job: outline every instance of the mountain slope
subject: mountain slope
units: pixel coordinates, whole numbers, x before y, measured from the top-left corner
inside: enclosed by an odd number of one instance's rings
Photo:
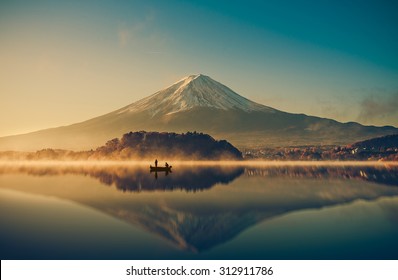
[[[239,147],[266,145],[276,146],[295,145],[334,144],[344,145],[369,138],[398,133],[398,129],[390,126],[386,127],[363,126],[357,123],[342,123],[329,119],[307,116],[303,114],[290,114],[251,101],[239,95],[227,87],[205,75],[191,75],[152,95],[113,112],[79,123],[67,126],[49,129],[21,135],[0,138],[0,150],[35,150],[48,147],[52,148],[73,149],[77,150],[95,148],[111,138],[119,137],[129,131],[165,131],[181,133],[195,130],[209,134],[216,138],[226,139]]]

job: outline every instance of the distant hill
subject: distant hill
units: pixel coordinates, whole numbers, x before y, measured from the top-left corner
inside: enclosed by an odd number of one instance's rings
[[[286,160],[308,160],[312,161],[327,160],[336,160],[340,161],[344,160],[365,161],[398,161],[398,134],[374,138],[342,146],[315,146],[293,147],[272,147],[257,149],[244,149],[244,159]]]
[[[226,139],[238,147],[272,147],[307,145],[344,145],[370,138],[398,133],[398,128],[390,126],[379,127],[373,126],[365,126],[354,122],[342,123],[334,120],[301,114],[294,114],[281,111],[252,101],[240,95],[224,85],[207,76],[199,74],[189,76],[156,93],[110,113],[72,125],[42,130],[26,134],[4,137],[0,137],[0,150],[33,151],[46,148],[75,150],[94,149],[109,139],[120,136],[127,131],[172,131],[178,133],[195,130],[209,134],[220,139]]]
[[[394,149],[398,149],[398,134],[393,134],[395,135],[389,135],[381,137],[374,138],[363,141],[357,142],[351,145],[348,145],[353,148],[357,148],[362,149],[379,151],[382,150]]]

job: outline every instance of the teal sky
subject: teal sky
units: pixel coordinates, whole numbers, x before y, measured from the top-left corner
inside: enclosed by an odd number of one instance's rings
[[[0,0],[0,136],[21,133],[78,122],[112,111],[153,93],[190,74],[203,73],[226,85],[247,98],[281,110],[337,119],[341,121],[357,121],[366,124],[398,126],[398,3],[394,1],[175,1],[40,1],[14,1]]]

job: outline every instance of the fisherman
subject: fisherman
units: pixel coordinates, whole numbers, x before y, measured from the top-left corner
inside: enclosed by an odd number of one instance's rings
[[[165,166],[167,169],[169,166],[169,165],[166,161]]]
[[[157,167],[158,161],[159,160],[155,159],[155,167]]]

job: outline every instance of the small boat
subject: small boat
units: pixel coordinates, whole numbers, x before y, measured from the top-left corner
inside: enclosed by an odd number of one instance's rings
[[[159,172],[163,171],[167,172],[171,172],[172,165],[171,167],[171,165],[166,167],[162,167],[158,166],[157,167],[150,165],[150,171],[153,172]]]

